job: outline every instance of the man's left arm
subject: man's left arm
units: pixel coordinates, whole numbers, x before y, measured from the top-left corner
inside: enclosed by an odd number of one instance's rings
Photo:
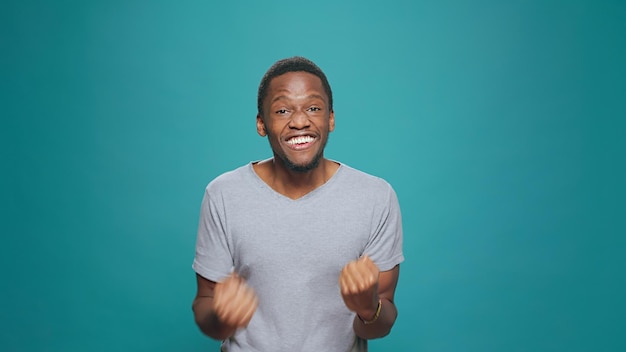
[[[347,307],[356,313],[353,325],[356,335],[364,339],[371,339],[383,337],[389,334],[397,316],[397,310],[393,300],[399,276],[399,264],[387,271],[380,272],[378,268],[369,257],[365,256],[349,263],[342,270],[339,281],[342,297]]]

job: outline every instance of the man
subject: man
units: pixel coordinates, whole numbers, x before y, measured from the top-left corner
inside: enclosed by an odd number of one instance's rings
[[[259,86],[256,123],[258,135],[268,138],[274,158],[248,164],[218,177],[207,186],[202,204],[195,257],[193,267],[197,275],[197,294],[193,303],[194,318],[202,333],[222,341],[222,351],[367,351],[367,340],[388,335],[397,315],[394,294],[399,275],[399,264],[403,261],[401,216],[396,194],[387,182],[324,157],[324,148],[335,125],[331,88],[324,73],[312,62],[300,56],[277,61],[265,74]]]

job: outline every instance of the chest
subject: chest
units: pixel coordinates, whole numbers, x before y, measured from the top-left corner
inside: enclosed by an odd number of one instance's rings
[[[226,222],[230,250],[233,257],[236,270],[253,281],[257,276],[279,275],[291,276],[291,280],[309,280],[317,276],[337,276],[343,267],[350,261],[358,258],[366,247],[372,231],[372,221],[371,212],[365,207],[356,207],[348,202],[337,201],[333,204],[314,202],[301,203],[295,202],[250,202],[235,205],[238,209],[228,214],[234,214]]]

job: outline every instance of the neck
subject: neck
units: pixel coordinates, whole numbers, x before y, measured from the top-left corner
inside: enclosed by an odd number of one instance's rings
[[[290,169],[277,159],[274,158],[269,160],[255,164],[254,168],[261,179],[277,192],[291,199],[298,199],[326,183],[334,174],[340,165],[332,161],[322,158],[317,166],[313,169],[303,172],[295,171]]]

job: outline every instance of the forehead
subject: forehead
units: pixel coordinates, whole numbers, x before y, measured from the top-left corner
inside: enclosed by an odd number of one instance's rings
[[[321,79],[312,73],[296,71],[298,72],[288,72],[272,79],[269,85],[268,93],[267,97],[270,98],[275,95],[287,93],[300,94],[309,93],[307,94],[315,93],[323,96],[327,100],[328,98],[325,92]]]

